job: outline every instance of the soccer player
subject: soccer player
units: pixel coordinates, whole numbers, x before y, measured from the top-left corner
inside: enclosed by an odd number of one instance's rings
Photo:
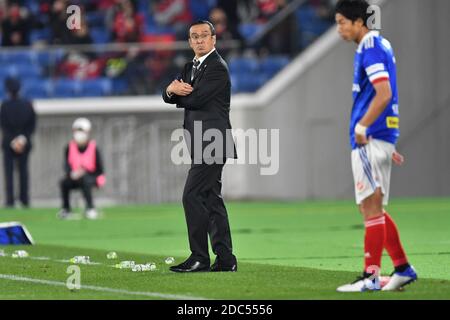
[[[396,290],[418,279],[414,269],[409,263],[401,243],[397,227],[391,216],[383,209],[388,203],[392,160],[397,164],[402,164],[404,158],[394,149],[399,135],[399,113],[396,77],[396,62],[391,44],[377,32],[369,30],[367,23],[369,17],[368,10],[369,4],[364,0],[340,0],[336,6],[335,17],[339,34],[344,40],[356,42],[358,46],[356,52],[354,62],[353,105],[350,124],[350,139],[352,150],[351,157],[357,203],[365,221],[364,259],[365,263],[363,275],[354,282],[337,288],[338,292],[358,292],[381,289],[379,273],[383,249],[385,248],[391,257],[395,270],[389,281],[381,290]]]

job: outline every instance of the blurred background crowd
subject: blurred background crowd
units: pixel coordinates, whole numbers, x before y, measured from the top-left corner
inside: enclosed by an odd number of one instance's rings
[[[1,38],[0,63],[0,81],[9,76],[19,77],[22,82],[22,94],[30,98],[53,98],[120,95],[143,95],[156,94],[171,80],[175,77],[183,64],[193,56],[187,45],[187,32],[190,24],[199,19],[209,19],[216,27],[219,53],[229,62],[234,93],[255,91],[332,25],[335,0],[133,0],[0,0]],[[67,20],[73,12],[67,13],[67,7],[77,5],[81,10],[80,28],[71,30],[67,26]],[[6,94],[0,90],[0,99]]]

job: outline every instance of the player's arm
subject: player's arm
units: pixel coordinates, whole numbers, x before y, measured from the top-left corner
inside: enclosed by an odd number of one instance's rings
[[[373,85],[375,89],[376,94],[369,107],[368,110],[359,123],[363,126],[368,127],[373,124],[376,120],[383,112],[388,105],[392,98],[392,92],[389,80],[387,78],[386,80],[378,82]]]
[[[370,106],[368,110],[362,119],[358,123],[360,127],[366,128],[373,124],[376,120],[383,112],[391,100],[392,98],[392,91],[390,85],[389,79],[382,79],[373,84],[376,91],[376,95],[372,101]],[[397,165],[401,165],[405,162],[404,156],[395,150],[392,156],[393,162]],[[356,134],[356,140],[358,144],[367,144],[367,138],[365,132],[362,135]]]
[[[382,79],[373,83],[376,93],[366,113],[356,126],[355,131],[355,138],[357,143],[361,145],[367,144],[367,140],[366,131],[368,127],[372,125],[383,112],[388,105],[392,98],[392,92],[389,80],[388,78]]]

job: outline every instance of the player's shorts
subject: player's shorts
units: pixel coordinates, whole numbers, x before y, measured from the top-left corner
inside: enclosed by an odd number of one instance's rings
[[[372,195],[377,188],[381,188],[383,195],[383,205],[387,205],[389,198],[389,192],[392,163],[392,156],[395,150],[395,145],[381,140],[374,139],[370,139],[368,144],[353,150],[351,155],[352,161],[352,168],[354,180],[356,203],[359,205],[365,199]]]

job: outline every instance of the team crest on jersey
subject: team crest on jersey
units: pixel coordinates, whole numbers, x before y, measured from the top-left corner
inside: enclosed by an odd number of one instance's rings
[[[357,190],[359,191],[363,191],[365,187],[365,186],[362,182],[358,182],[356,186]]]

